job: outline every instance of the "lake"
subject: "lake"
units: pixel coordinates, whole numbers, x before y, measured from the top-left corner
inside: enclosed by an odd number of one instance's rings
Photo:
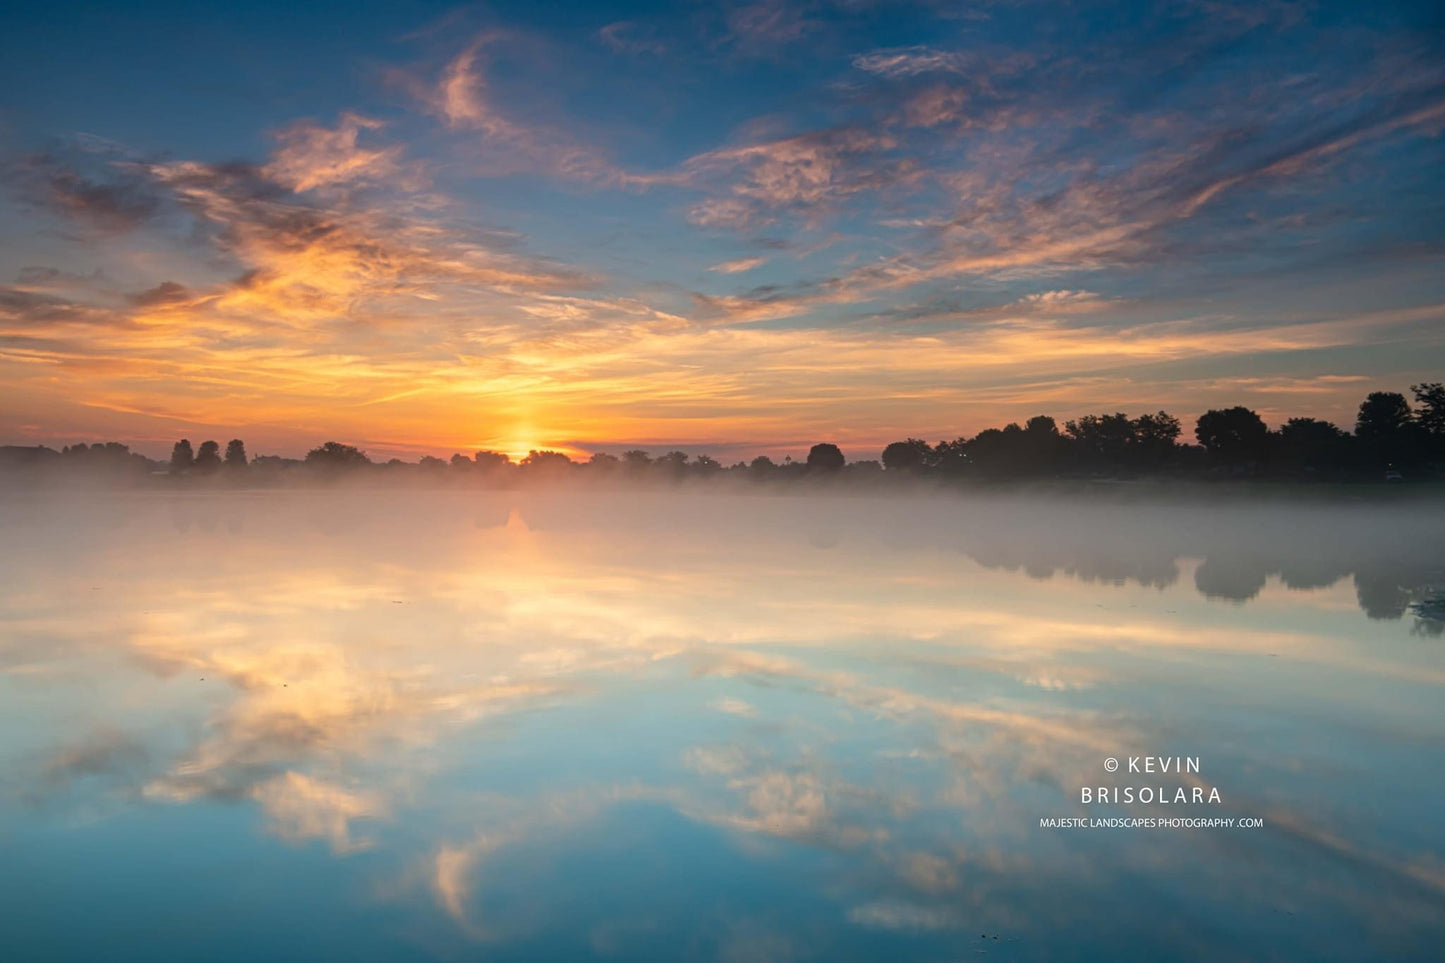
[[[1445,932],[1445,625],[1426,603],[1445,592],[1445,505],[1001,496],[316,491],[0,495],[0,945],[7,960],[796,960],[1437,959]]]

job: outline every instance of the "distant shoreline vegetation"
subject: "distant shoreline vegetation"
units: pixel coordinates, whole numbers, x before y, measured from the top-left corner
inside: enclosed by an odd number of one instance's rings
[[[950,482],[1089,481],[1148,479],[1231,481],[1404,482],[1445,479],[1445,383],[1412,385],[1413,406],[1400,393],[1374,392],[1361,403],[1352,433],[1314,418],[1292,418],[1272,431],[1255,411],[1242,407],[1209,410],[1194,425],[1195,444],[1180,444],[1181,423],[1164,411],[1132,417],[1123,413],[1087,415],[1060,426],[1047,415],[934,445],[913,437],[886,445],[878,459],[851,461],[835,443],[815,443],[804,460],[776,462],[764,456],[726,466],[705,454],[671,451],[656,457],[644,450],[594,455],[582,463],[553,450],[532,451],[518,462],[493,450],[454,454],[447,460],[427,455],[418,462],[375,462],[355,446],[328,440],[299,460],[270,455],[249,457],[243,440],[233,439],[223,448],[211,439],[194,448],[187,438],[176,443],[168,463],[149,459],[116,442],[66,446],[59,451],[43,446],[0,446],[0,481],[25,484],[77,479],[132,486],[204,485],[266,487],[354,480],[509,487],[533,484],[678,483],[688,481],[890,483],[897,480]]]

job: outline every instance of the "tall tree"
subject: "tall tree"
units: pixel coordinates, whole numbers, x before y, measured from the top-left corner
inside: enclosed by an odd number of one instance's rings
[[[202,443],[196,455],[194,466],[197,471],[210,472],[220,468],[222,464],[219,444],[213,440],[207,440]]]
[[[1395,392],[1375,392],[1368,395],[1359,408],[1355,429],[1356,436],[1362,439],[1375,440],[1392,439],[1406,431],[1412,420],[1412,412],[1403,394]]]
[[[1415,400],[1415,419],[1418,426],[1428,435],[1435,439],[1445,439],[1445,384],[1437,382],[1412,385],[1411,390]]]
[[[1354,433],[1368,455],[1377,461],[1389,463],[1413,462],[1417,453],[1414,421],[1410,406],[1402,394],[1395,392],[1375,392],[1368,395],[1359,408]]]
[[[239,439],[233,439],[228,442],[224,457],[224,462],[227,468],[234,469],[243,469],[247,467],[247,455],[243,441]]]
[[[179,473],[187,471],[193,467],[195,459],[191,444],[188,439],[182,439],[174,445],[170,460],[170,472]]]

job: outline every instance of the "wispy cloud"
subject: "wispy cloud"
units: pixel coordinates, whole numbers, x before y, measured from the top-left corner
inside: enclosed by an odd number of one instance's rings
[[[729,40],[741,49],[750,52],[757,52],[794,43],[803,39],[821,28],[822,22],[810,14],[807,4],[798,0],[757,0],[757,2],[739,4],[728,9],[725,15]]]
[[[279,146],[263,172],[267,177],[300,193],[329,185],[372,182],[398,174],[403,149],[399,144],[365,149],[357,144],[362,131],[376,131],[384,126],[382,122],[345,112],[334,129],[306,122],[293,124],[277,134]]]
[[[667,52],[667,45],[655,37],[645,25],[630,21],[618,21],[602,27],[596,36],[606,46],[618,54],[639,55],[661,55]]]
[[[749,257],[721,263],[713,266],[709,270],[725,274],[737,274],[752,270],[766,263],[767,257]]]
[[[780,213],[791,212],[812,220],[833,208],[852,195],[889,188],[918,176],[918,165],[911,160],[888,155],[899,144],[889,136],[849,127],[827,130],[713,150],[690,158],[682,167],[693,185],[720,184],[727,193],[700,203],[689,212],[690,219],[705,226],[749,227],[774,221]]]
[[[976,74],[1015,74],[1027,68],[1033,61],[1033,56],[1023,51],[1005,52],[977,50],[942,50],[925,46],[913,46],[875,51],[855,56],[852,62],[857,69],[891,79],[910,78],[933,73]]]

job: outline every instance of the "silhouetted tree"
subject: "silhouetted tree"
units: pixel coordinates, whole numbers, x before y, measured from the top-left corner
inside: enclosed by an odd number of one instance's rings
[[[971,450],[978,441],[977,437],[973,442],[961,437],[952,441],[941,441],[932,448],[926,464],[941,473],[953,477],[965,476],[972,467]],[[986,439],[981,443],[976,444],[979,449],[988,449],[990,439]],[[1001,435],[996,429],[990,429],[982,435]],[[989,455],[985,450],[981,455],[987,462]]]
[[[1404,395],[1393,392],[1375,392],[1370,394],[1360,406],[1355,427],[1355,436],[1365,439],[1389,438],[1406,431],[1412,420],[1412,413]]]
[[[904,441],[891,443],[882,452],[882,461],[886,470],[904,472],[916,472],[929,467],[933,457],[933,449],[924,441],[914,438],[909,438]]]
[[[845,455],[836,444],[828,443],[820,443],[812,446],[807,457],[807,465],[809,470],[817,472],[836,472],[841,470],[846,463]]]
[[[1131,460],[1137,468],[1158,469],[1168,464],[1174,455],[1177,447],[1177,440],[1181,432],[1181,426],[1178,419],[1161,410],[1153,414],[1141,415],[1132,422],[1133,431]]]
[[[1420,429],[1430,436],[1436,438],[1445,438],[1445,384],[1436,382],[1412,385],[1411,390],[1415,400],[1415,420]]]
[[[1240,466],[1262,462],[1267,455],[1270,435],[1267,426],[1256,412],[1242,406],[1208,411],[1197,420],[1195,437],[1214,460],[1225,465]]]
[[[685,452],[673,450],[667,453],[654,461],[653,466],[654,471],[664,476],[674,478],[679,478],[687,471],[689,457]]]
[[[1135,436],[1134,422],[1123,412],[1113,414],[1087,415],[1066,422],[1065,428],[1085,464],[1093,468],[1121,468],[1127,466]]]
[[[247,468],[247,455],[243,441],[239,439],[233,439],[228,442],[224,457],[224,462],[227,468],[237,470]]]
[[[437,456],[427,455],[419,459],[418,466],[422,471],[432,475],[439,475],[445,471],[448,466],[447,462]]]
[[[1415,400],[1415,421],[1420,443],[1426,458],[1437,463],[1445,461],[1445,384],[1437,382],[1412,385],[1411,390]]]
[[[1415,425],[1410,407],[1402,394],[1394,392],[1372,392],[1362,403],[1358,412],[1355,429],[1355,434],[1368,458],[1387,463],[1413,462],[1414,458]]]
[[[475,464],[472,459],[460,453],[454,453],[450,459],[451,468],[455,471],[464,473],[472,470]]]
[[[63,447],[58,456],[58,462],[68,468],[78,469],[94,476],[109,476],[113,478],[126,474],[139,475],[149,473],[155,464],[146,457],[130,451],[127,445],[117,442],[97,442],[92,444],[80,443]],[[12,453],[17,451],[29,453],[27,460],[34,464],[42,450],[52,456],[57,454],[52,449],[22,449],[8,448]]]
[[[559,476],[575,467],[574,463],[563,453],[550,450],[532,450],[520,461],[520,468],[529,474],[541,477],[548,477]]]
[[[1281,462],[1292,468],[1313,471],[1342,469],[1348,462],[1351,438],[1348,434],[1330,422],[1309,418],[1291,418],[1280,428],[1278,449]]]
[[[198,472],[208,473],[214,471],[222,466],[219,444],[213,440],[207,440],[202,443],[196,455],[194,467]]]
[[[1053,417],[1045,415],[1039,415],[1031,418],[1025,423],[1024,430],[1033,436],[1046,437],[1055,437],[1060,436],[1056,421]]]
[[[356,447],[332,441],[327,442],[308,452],[304,462],[309,466],[331,470],[342,470],[363,467],[371,464],[365,453]]]
[[[705,454],[700,454],[693,460],[693,471],[700,476],[706,477],[714,474],[722,469],[722,465],[716,460]]]
[[[1056,473],[1063,463],[1069,441],[1061,435],[1054,417],[1039,415],[1028,420],[1025,424],[1021,441],[1022,453],[1022,467],[1027,473],[1036,475]]]
[[[492,451],[477,451],[472,458],[477,467],[485,471],[499,471],[511,465],[510,457],[503,453]]]
[[[777,467],[773,460],[765,455],[758,455],[748,466],[748,472],[752,477],[760,479],[772,476],[775,472]]]
[[[181,473],[189,470],[193,467],[195,459],[191,444],[188,439],[182,439],[174,445],[170,460],[170,472],[175,473]]]

